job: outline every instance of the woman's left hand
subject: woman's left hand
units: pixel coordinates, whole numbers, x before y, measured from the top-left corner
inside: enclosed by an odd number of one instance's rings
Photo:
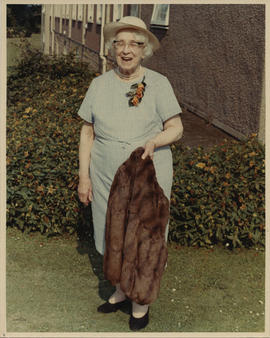
[[[145,145],[144,148],[145,150],[141,158],[144,159],[148,156],[153,160],[155,147],[155,142],[153,140],[149,140]]]

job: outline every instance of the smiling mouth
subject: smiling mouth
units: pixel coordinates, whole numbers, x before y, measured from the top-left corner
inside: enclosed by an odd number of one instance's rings
[[[125,63],[126,62],[132,61],[132,58],[122,57],[122,59]]]

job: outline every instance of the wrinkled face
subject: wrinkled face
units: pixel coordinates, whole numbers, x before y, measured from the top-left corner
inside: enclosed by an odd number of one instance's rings
[[[144,44],[136,39],[136,35],[132,31],[124,30],[117,33],[114,45],[116,61],[121,72],[125,74],[131,75],[137,70],[141,63],[144,54],[143,50],[144,48]]]

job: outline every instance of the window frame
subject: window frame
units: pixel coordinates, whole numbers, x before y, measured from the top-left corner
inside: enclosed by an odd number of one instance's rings
[[[141,5],[137,4],[131,4],[130,7],[130,16],[133,16],[140,17],[140,8],[139,6]]]
[[[71,16],[73,21],[74,19],[76,22],[77,19],[77,6],[79,5],[74,4],[70,5],[72,6],[72,15]]]
[[[96,7],[96,23],[97,25],[101,25],[102,21],[102,4],[97,4]]]
[[[117,21],[121,19],[123,16],[124,8],[123,4],[114,4],[113,7],[113,21]]]
[[[153,28],[169,29],[169,21],[170,5],[168,4],[154,4],[152,15],[150,23],[150,27]],[[163,20],[160,16],[160,15],[162,11],[163,10],[161,6],[167,6],[165,10],[166,10],[165,17]]]
[[[82,4],[78,4],[77,11],[77,20],[79,21],[83,21],[84,9],[84,5]]]
[[[53,5],[55,9],[54,14],[55,17],[60,18],[61,16],[61,6],[63,5],[56,4],[54,5]]]
[[[92,23],[94,22],[94,4],[88,4],[87,7],[87,22]]]
[[[66,5],[61,5],[63,6],[62,9],[62,19],[66,19]]]
[[[72,5],[65,5],[65,18],[68,19],[70,18],[70,6]]]

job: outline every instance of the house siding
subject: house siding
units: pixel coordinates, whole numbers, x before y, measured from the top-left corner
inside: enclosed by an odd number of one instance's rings
[[[94,23],[88,23],[88,26],[86,32],[85,44],[90,47],[94,50],[98,52],[99,51],[100,41],[100,32],[101,28],[100,25],[98,25]]]
[[[153,69],[165,74],[170,80],[181,103],[190,110],[206,118],[211,122],[217,125],[239,137],[257,132],[259,128],[259,119],[261,108],[261,95],[263,87],[264,57],[264,26],[265,10],[264,5],[181,5],[171,5],[170,12],[170,25],[167,31],[152,29],[153,33],[160,39],[161,49],[151,59],[147,64]],[[152,9],[150,5],[142,5],[142,19],[149,24],[151,19]]]

